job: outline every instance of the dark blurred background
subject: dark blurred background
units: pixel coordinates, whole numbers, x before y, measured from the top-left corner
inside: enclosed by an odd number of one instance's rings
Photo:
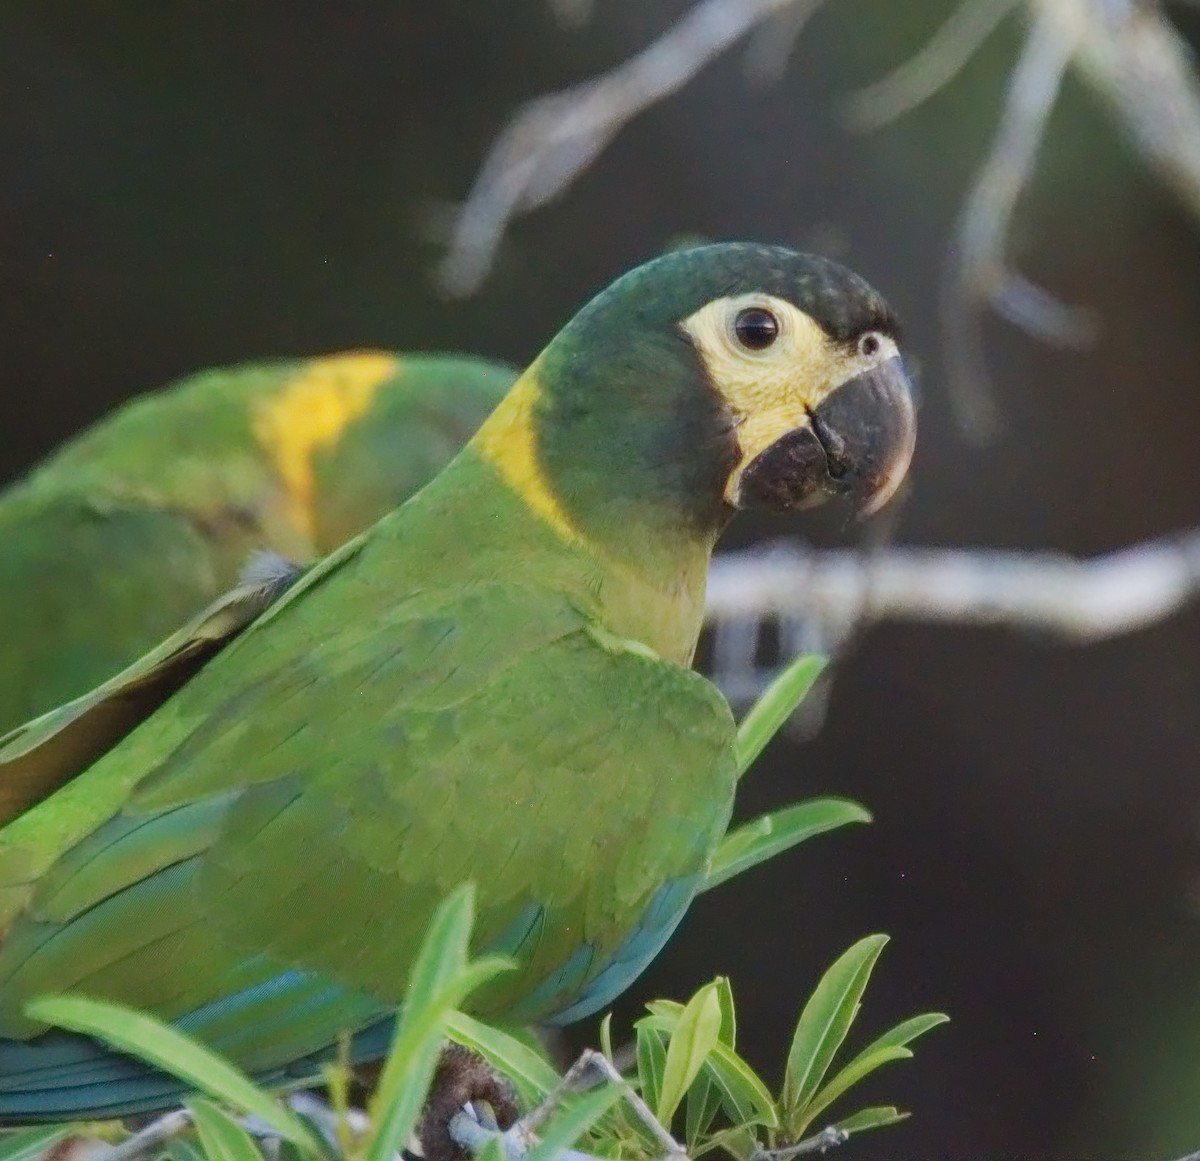
[[[989,141],[1021,29],[1008,23],[946,92],[887,130],[856,137],[839,122],[839,100],[920,45],[953,5],[945,0],[861,0],[830,6],[811,23],[779,83],[753,85],[736,50],[632,125],[562,201],[517,224],[479,295],[461,304],[438,300],[430,280],[438,206],[461,197],[506,113],[522,100],[614,64],[658,33],[686,4],[597,0],[592,22],[573,32],[556,23],[544,0],[249,5],[53,2],[0,8],[0,480],[8,480],[117,402],[207,364],[360,347],[468,349],[524,363],[593,290],[682,235],[756,238],[821,249],[854,265],[886,292],[902,315],[923,382],[920,450],[896,537],[907,543],[1056,549],[1086,555],[1200,522],[1200,234],[1141,168],[1092,94],[1070,82],[1018,221],[1013,247],[1026,272],[1100,314],[1100,342],[1086,353],[1054,351],[997,324],[988,328],[988,357],[1008,424],[1004,436],[982,449],[962,440],[948,412],[936,311],[938,280],[958,206]],[[919,1045],[916,1062],[880,1075],[868,1096],[915,1110],[911,1122],[848,1146],[853,1157],[1163,1157],[1200,1147],[1200,654],[1200,615],[1189,613],[1141,634],[1082,649],[990,630],[878,627],[841,663],[828,716],[815,741],[776,745],[744,788],[746,814],[821,792],[853,795],[876,812],[876,824],[824,838],[703,899],[660,960],[619,1007],[626,1022],[654,993],[681,997],[718,971],[733,977],[745,1052],[767,1072],[782,1060],[796,1006],[834,955],[870,930],[893,933],[862,1016],[864,1038],[919,1009],[946,1009],[954,1022]],[[797,518],[792,527],[737,528],[736,541],[785,531],[843,541],[841,528]],[[1200,12],[1179,8],[1195,39]]]

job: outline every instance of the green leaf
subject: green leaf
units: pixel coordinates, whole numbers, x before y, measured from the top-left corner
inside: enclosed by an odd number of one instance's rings
[[[866,823],[872,820],[870,813],[858,804],[848,800],[835,798],[821,798],[797,804],[759,817],[726,833],[715,851],[708,874],[700,890],[707,891],[812,837],[851,823]]]
[[[438,1062],[451,1014],[470,992],[509,966],[508,961],[490,957],[467,963],[468,948],[474,915],[474,887],[466,883],[446,898],[433,913],[411,972],[389,1054],[369,1107],[374,1130],[365,1153],[365,1161],[388,1161],[404,1148],[419,1116]]]
[[[889,938],[884,935],[873,935],[860,940],[838,958],[822,977],[800,1016],[788,1055],[782,1102],[790,1124],[815,1094],[854,1020],[873,967]]]
[[[199,1145],[194,1140],[184,1137],[175,1137],[164,1144],[162,1155],[169,1161],[206,1161],[205,1154]],[[290,1144],[281,1140],[281,1144]]]
[[[721,1094],[708,1072],[702,1072],[688,1089],[686,1100],[685,1125],[685,1138],[688,1154],[693,1156],[703,1134],[707,1133],[717,1113],[721,1107]]]
[[[573,1147],[585,1133],[595,1126],[604,1115],[622,1096],[622,1088],[614,1084],[607,1084],[572,1100],[553,1116],[539,1134],[539,1141],[526,1155],[523,1161],[554,1161],[563,1150]]]
[[[808,693],[827,665],[827,658],[813,654],[799,657],[774,679],[756,703],[750,709],[738,728],[735,751],[739,777],[746,771]]]
[[[769,1128],[777,1127],[779,1122],[774,1100],[768,1088],[749,1065],[728,1046],[718,1040],[704,1066],[704,1071],[709,1074],[722,1094],[722,1105],[728,1117],[736,1124],[760,1124]],[[646,1005],[653,1013],[638,1022],[638,1030],[656,1031],[667,1036],[673,1033],[683,1007],[676,1002],[658,1000]]]
[[[0,1161],[34,1161],[50,1148],[71,1134],[73,1130],[71,1126],[61,1125],[52,1127],[41,1127],[17,1132],[10,1135],[0,1135]]]
[[[193,1118],[207,1161],[263,1161],[263,1156],[255,1142],[241,1126],[219,1107],[204,1099],[196,1099],[186,1104]]]
[[[718,1149],[739,1161],[748,1161],[762,1151],[762,1146],[757,1137],[749,1128],[737,1126],[722,1131],[706,1139],[695,1153],[689,1155],[696,1159]]]
[[[942,1013],[926,1013],[906,1020],[886,1032],[866,1047],[860,1055],[866,1055],[881,1049],[893,1046],[904,1046],[936,1027],[948,1023],[950,1018]]]
[[[899,1060],[912,1058],[912,1051],[905,1046],[891,1045],[867,1054],[861,1054],[842,1070],[803,1107],[803,1115],[789,1127],[796,1136],[801,1136],[821,1113],[853,1086],[884,1065]]]
[[[866,1108],[836,1123],[835,1127],[849,1134],[853,1134],[894,1124],[907,1119],[910,1114],[900,1110],[893,1106],[883,1106]]]
[[[611,1035],[612,1014],[610,1010],[601,1020],[599,1031],[599,1039],[602,1053],[610,1064],[614,1064],[614,1058]]]
[[[514,1036],[498,1028],[482,1023],[459,1011],[451,1012],[447,1022],[447,1031],[451,1039],[478,1053],[511,1080],[527,1103],[535,1104],[550,1093],[559,1081],[558,1072],[546,1058]]]
[[[716,984],[712,983],[698,990],[684,1008],[668,1044],[657,1105],[656,1116],[664,1126],[669,1126],[675,1113],[685,1094],[718,1041],[722,1024],[722,1012]]]
[[[744,1060],[724,1044],[718,1043],[706,1062],[705,1071],[712,1079],[721,1093],[723,1108],[732,1123],[743,1126],[758,1124],[768,1128],[777,1128],[779,1121],[774,1099],[765,1084]]]
[[[256,1116],[309,1153],[320,1152],[319,1144],[300,1120],[261,1089],[231,1063],[187,1035],[149,1015],[118,1004],[73,995],[37,997],[26,1005],[25,1012],[31,1019],[89,1035],[159,1067],[203,1093],[242,1112]]]
[[[843,1067],[803,1110],[805,1122],[792,1126],[797,1135],[802,1135],[808,1126],[831,1104],[848,1090],[878,1068],[893,1061],[911,1058],[912,1052],[905,1046],[933,1028],[947,1022],[949,1018],[942,1013],[927,1013],[900,1023],[878,1038]]]
[[[728,977],[718,976],[715,981],[721,1012],[721,1026],[719,1036],[720,1041],[731,1049],[736,1047],[736,1014],[731,985]]]
[[[504,1145],[499,1136],[493,1136],[486,1141],[483,1147],[478,1153],[474,1154],[473,1161],[507,1161]],[[407,1152],[401,1156],[407,1156]]]
[[[665,1036],[650,1024],[650,1018],[644,1018],[635,1024],[637,1069],[640,1095],[649,1108],[653,1109],[658,1106],[666,1060]]]
[[[405,1008],[421,1009],[431,1003],[455,978],[468,962],[469,940],[474,921],[475,889],[472,883],[463,883],[442,901],[431,916],[418,955],[410,970],[405,993]]]

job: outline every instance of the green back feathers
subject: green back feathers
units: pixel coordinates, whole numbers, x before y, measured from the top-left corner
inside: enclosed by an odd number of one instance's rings
[[[172,387],[135,400],[73,440],[0,496],[0,603],[7,625],[0,651],[0,733],[105,681],[231,586],[254,550],[269,549],[305,562],[338,546],[425,484],[451,457],[503,395],[515,374],[497,363],[450,356],[404,356],[367,352],[320,359],[271,362],[202,372]]]
[[[758,244],[719,244],[669,253],[626,274],[589,302],[552,341],[537,363],[541,392],[537,414],[542,465],[567,510],[597,538],[655,557],[665,542],[676,552],[681,536],[711,545],[730,515],[721,495],[738,454],[734,419],[717,390],[705,381],[705,369],[678,324],[710,300],[753,292],[763,292],[798,304],[833,338],[849,341],[866,329],[895,334],[895,318],[883,298],[852,271],[819,257]]]

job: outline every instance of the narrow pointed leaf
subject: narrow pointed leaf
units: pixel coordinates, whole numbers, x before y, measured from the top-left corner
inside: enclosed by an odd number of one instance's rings
[[[559,1081],[558,1073],[551,1063],[528,1045],[501,1029],[482,1023],[459,1011],[454,1011],[447,1020],[447,1030],[451,1039],[480,1054],[514,1083],[528,1103],[536,1103],[549,1094]]]
[[[37,1161],[46,1151],[72,1133],[72,1126],[61,1125],[52,1127],[41,1127],[18,1132],[8,1135],[0,1135],[0,1161]]]
[[[664,1127],[669,1125],[685,1094],[718,1041],[722,1024],[722,1013],[716,985],[711,983],[698,991],[686,1005],[668,1042],[661,1086],[655,1114]]]
[[[873,935],[860,940],[838,958],[821,979],[800,1016],[789,1052],[785,1076],[783,1103],[789,1119],[800,1112],[820,1086],[855,1017],[872,969],[889,938],[884,935]]]
[[[614,1064],[614,1057],[611,1034],[612,1012],[607,1012],[601,1021],[599,1031],[599,1037],[602,1053],[610,1064]]]
[[[677,1001],[665,1000],[655,1000],[647,1003],[646,1007],[655,1018],[651,1025],[672,1033],[685,1006]]]
[[[25,1012],[32,1019],[89,1035],[158,1067],[218,1101],[264,1121],[277,1130],[280,1135],[315,1153],[320,1148],[303,1123],[228,1061],[185,1034],[147,1014],[116,1004],[73,995],[39,997],[26,1005]]]
[[[731,985],[728,977],[718,976],[715,981],[721,1012],[721,1025],[719,1038],[722,1043],[731,1049],[736,1048],[736,1014]]]
[[[475,892],[473,884],[464,883],[445,898],[434,911],[426,930],[419,953],[410,970],[405,993],[405,1003],[420,1008],[445,987],[467,963],[470,933],[474,922]]]
[[[452,1013],[472,990],[510,965],[495,956],[467,963],[468,946],[474,915],[474,889],[467,883],[448,896],[434,912],[412,969],[389,1054],[370,1105],[374,1131],[366,1151],[366,1161],[388,1161],[406,1145],[419,1115],[434,1074]]]
[[[187,1106],[192,1116],[207,1161],[263,1161],[263,1155],[251,1137],[240,1125],[217,1106],[203,1099],[188,1102]]]
[[[470,965],[462,970],[457,980],[452,980],[441,993],[431,996],[422,1009],[412,1008],[405,1002],[382,1077],[370,1102],[374,1131],[366,1153],[366,1161],[388,1161],[405,1146],[416,1124],[433,1078],[448,1030],[450,1014],[476,986],[508,966],[507,961],[490,958]]]
[[[648,1017],[635,1024],[637,1065],[640,1095],[651,1110],[657,1108],[659,1102],[666,1057],[665,1038],[658,1030],[650,1026]]]
[[[201,1147],[194,1140],[184,1137],[176,1137],[165,1143],[163,1147],[162,1156],[168,1161],[206,1161],[205,1155]],[[279,1145],[291,1147],[291,1143],[280,1139]]]
[[[803,1110],[803,1122],[792,1126],[797,1135],[801,1135],[825,1109],[848,1090],[882,1065],[893,1061],[911,1058],[912,1052],[905,1046],[933,1028],[948,1022],[949,1017],[940,1013],[928,1013],[911,1018],[897,1025],[871,1043],[837,1073]]]
[[[719,1041],[712,1050],[704,1066],[704,1072],[711,1076],[722,1095],[722,1105],[730,1119],[736,1123],[759,1124],[774,1129],[779,1123],[774,1099],[766,1086],[749,1065],[728,1046]],[[655,1001],[647,1005],[653,1014],[638,1021],[638,1029],[656,1030],[669,1036],[677,1025],[682,1006],[672,1001]]]
[[[735,1126],[717,1133],[707,1139],[699,1150],[689,1154],[693,1159],[708,1155],[715,1150],[719,1150],[739,1161],[747,1161],[758,1154],[762,1148],[754,1133],[748,1128],[741,1126]]]
[[[721,1106],[721,1094],[708,1072],[702,1072],[688,1089],[685,1107],[685,1141],[689,1155],[693,1153],[702,1135],[707,1132]]]
[[[573,1147],[604,1115],[622,1096],[622,1087],[612,1084],[607,1084],[572,1100],[553,1116],[539,1135],[538,1143],[526,1155],[523,1161],[554,1161],[563,1150]]]
[[[894,1124],[907,1119],[910,1114],[893,1106],[883,1106],[866,1108],[836,1123],[835,1127],[849,1134],[853,1134]]]
[[[821,798],[798,804],[757,818],[726,833],[717,847],[707,877],[699,890],[707,891],[795,846],[812,837],[851,823],[866,823],[872,820],[871,814],[858,804],[848,800],[835,798]]]
[[[905,1046],[934,1028],[949,1022],[949,1017],[942,1013],[927,1013],[907,1019],[886,1032],[865,1048],[860,1055],[864,1056],[885,1048],[895,1046]]]
[[[725,1045],[718,1043],[705,1065],[705,1070],[721,1093],[723,1107],[730,1120],[739,1125],[759,1124],[767,1128],[777,1128],[779,1122],[774,1099],[764,1083],[745,1061]]]
[[[827,1085],[818,1092],[810,1102],[803,1106],[802,1118],[792,1123],[791,1130],[798,1136],[803,1136],[806,1131],[825,1110],[853,1086],[884,1065],[899,1060],[910,1059],[913,1055],[911,1050],[904,1046],[894,1045],[878,1049],[868,1054],[861,1054],[833,1077]]]
[[[738,728],[735,750],[739,776],[745,772],[794,711],[810,690],[827,665],[827,659],[819,655],[806,655],[796,659],[771,683],[747,714]]]

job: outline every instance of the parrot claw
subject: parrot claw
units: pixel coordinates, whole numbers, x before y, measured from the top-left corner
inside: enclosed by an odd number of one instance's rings
[[[537,1141],[536,1130],[545,1123],[565,1093],[589,1089],[597,1083],[617,1084],[623,1091],[624,1099],[664,1148],[664,1161],[683,1161],[686,1157],[685,1150],[670,1135],[610,1061],[600,1053],[587,1049],[566,1073],[557,1087],[539,1106],[504,1130],[486,1124],[484,1119],[492,1113],[490,1107],[480,1109],[481,1102],[468,1102],[447,1123],[447,1134],[457,1147],[474,1157],[493,1139],[500,1140],[506,1161],[521,1161]],[[558,1155],[557,1161],[602,1161],[589,1153],[568,1149]]]

